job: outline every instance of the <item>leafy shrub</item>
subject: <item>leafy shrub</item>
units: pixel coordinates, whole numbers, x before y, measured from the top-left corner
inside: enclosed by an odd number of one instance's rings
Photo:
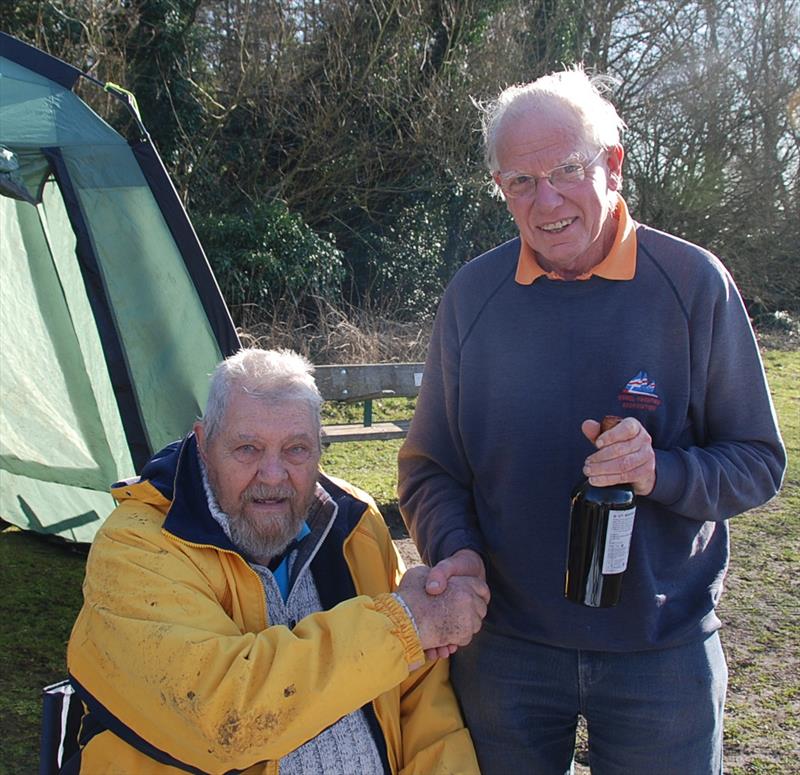
[[[460,187],[423,198],[402,210],[392,218],[384,218],[388,225],[363,235],[361,245],[353,248],[355,284],[361,289],[363,295],[384,306],[389,303],[399,315],[413,318],[430,316],[435,310],[445,286],[460,267],[472,258],[515,235],[511,221],[502,204],[490,198],[483,187]]]
[[[206,251],[222,291],[237,324],[244,325],[250,320],[258,319],[281,303],[289,302],[301,310],[313,310],[312,297],[339,297],[344,273],[342,254],[332,243],[310,229],[297,214],[290,213],[282,202],[272,201],[257,204],[237,212],[202,215],[194,218],[199,238]]]

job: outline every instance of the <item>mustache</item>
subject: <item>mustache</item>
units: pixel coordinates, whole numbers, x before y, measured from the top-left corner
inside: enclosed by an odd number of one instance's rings
[[[246,503],[256,500],[271,500],[292,499],[296,494],[294,488],[285,486],[277,487],[271,487],[264,485],[253,485],[245,490],[242,495],[242,501]]]

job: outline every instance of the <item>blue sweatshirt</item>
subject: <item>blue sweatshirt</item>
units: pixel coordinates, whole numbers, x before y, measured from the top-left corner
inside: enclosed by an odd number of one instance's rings
[[[520,240],[499,246],[464,266],[450,283],[438,311],[415,416],[399,457],[400,508],[425,561],[432,564],[466,546],[483,554],[492,597],[486,625],[501,633],[555,646],[595,650],[629,651],[669,647],[707,636],[720,626],[714,607],[720,598],[729,555],[728,518],[769,500],[778,491],[785,467],[785,454],[753,332],[733,279],[714,255],[679,239],[637,224],[636,270],[633,279],[621,281],[594,276],[585,281],[565,282],[542,277],[527,286],[514,281]],[[639,497],[629,560],[620,603],[612,609],[591,609],[563,599],[571,490],[582,480],[583,461],[594,449],[579,429],[583,420],[608,414],[636,417],[651,435],[656,455],[656,486],[648,497]]]

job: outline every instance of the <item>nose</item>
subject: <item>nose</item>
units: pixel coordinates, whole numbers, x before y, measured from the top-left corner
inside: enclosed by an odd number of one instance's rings
[[[276,453],[265,450],[262,454],[258,468],[258,476],[260,481],[268,485],[273,486],[282,483],[289,475],[281,455]]]
[[[563,196],[553,185],[548,178],[540,178],[537,182],[536,190],[534,195],[536,207],[543,210],[551,210],[563,203]]]

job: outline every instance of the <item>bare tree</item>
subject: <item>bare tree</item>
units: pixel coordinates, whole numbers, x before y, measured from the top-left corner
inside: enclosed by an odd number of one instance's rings
[[[795,0],[752,0],[746,3],[708,0],[699,2],[641,4],[618,22],[614,43],[609,50],[609,69],[621,78],[617,96],[630,130],[627,137],[629,189],[638,216],[646,221],[705,244],[725,258],[747,295],[774,307],[796,307],[800,289],[788,263],[797,256],[799,209],[796,184],[800,149],[797,128],[792,126],[788,105],[797,88],[800,59],[797,31],[800,27],[800,4]]]
[[[613,96],[628,124],[626,194],[637,218],[711,247],[732,267],[747,296],[773,308],[800,308],[795,262],[800,241],[798,210],[800,27],[799,0],[255,0],[16,0],[0,5],[1,25],[98,77],[122,83],[137,93],[148,125],[191,212],[241,214],[263,202],[277,202],[346,255],[351,283],[364,292],[420,294],[433,300],[459,263],[513,232],[501,204],[487,196],[475,100],[493,96],[502,87],[578,61],[618,78]],[[109,113],[109,99],[96,91],[88,96],[97,109]]]

